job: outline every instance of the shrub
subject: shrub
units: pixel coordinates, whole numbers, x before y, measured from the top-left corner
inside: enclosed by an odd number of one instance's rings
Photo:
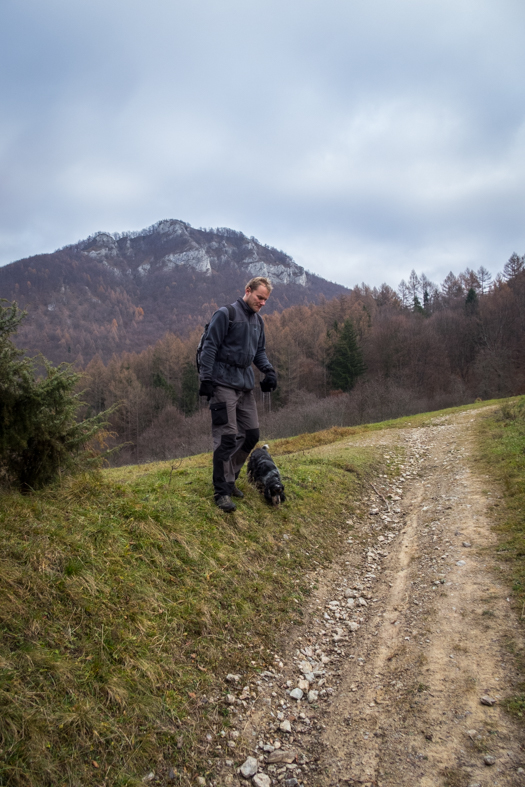
[[[52,481],[62,469],[71,469],[86,458],[85,446],[104,424],[105,412],[79,423],[75,417],[81,403],[74,389],[81,376],[66,363],[54,368],[45,358],[30,359],[10,341],[26,313],[19,310],[17,304],[4,305],[0,304],[0,479],[18,485],[22,491],[38,488]],[[44,371],[38,374],[38,367]]]

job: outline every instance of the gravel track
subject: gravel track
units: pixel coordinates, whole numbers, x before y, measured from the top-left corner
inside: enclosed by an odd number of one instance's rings
[[[386,460],[400,465],[401,475],[393,480],[380,476],[371,487],[346,550],[329,570],[322,569],[311,576],[315,586],[306,611],[306,625],[292,631],[274,666],[244,690],[244,703],[232,677],[230,698],[235,722],[234,736],[243,739],[258,774],[245,777],[236,773],[230,760],[218,784],[296,787],[335,787],[344,785],[446,787],[525,785],[525,755],[522,732],[501,706],[501,701],[512,692],[517,680],[513,653],[523,648],[519,625],[508,601],[509,590],[498,573],[490,549],[496,541],[491,528],[491,507],[498,504],[498,493],[473,459],[475,410],[433,420],[430,426],[377,432],[356,443],[381,447]],[[289,695],[295,688],[304,693],[299,700]]]

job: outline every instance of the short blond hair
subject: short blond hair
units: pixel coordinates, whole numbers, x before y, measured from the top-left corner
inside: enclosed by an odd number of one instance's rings
[[[265,277],[253,277],[246,285],[246,289],[248,289],[252,292],[259,288],[257,287],[263,286],[267,289],[270,294],[273,288],[269,279]]]

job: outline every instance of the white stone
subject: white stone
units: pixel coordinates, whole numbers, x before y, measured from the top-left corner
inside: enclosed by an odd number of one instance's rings
[[[280,723],[279,727],[281,731],[287,733],[291,733],[291,724],[289,720],[285,720]]]
[[[258,770],[258,762],[256,758],[249,756],[243,764],[240,769],[241,774],[245,778],[250,778],[256,774]]]
[[[316,702],[318,698],[319,694],[319,692],[315,690],[310,690],[307,695],[307,699],[310,704]]]
[[[300,688],[296,688],[291,691],[290,692],[289,696],[293,699],[297,700],[301,700],[303,696],[303,690]]]
[[[300,671],[303,673],[311,673],[312,671],[312,664],[308,661],[302,660],[304,661],[299,662],[298,666]]]
[[[269,776],[263,773],[257,773],[253,778],[252,782],[255,787],[271,787],[271,782]]]
[[[492,706],[496,704],[496,699],[493,698],[487,695],[483,695],[480,699],[481,704],[488,706]]]

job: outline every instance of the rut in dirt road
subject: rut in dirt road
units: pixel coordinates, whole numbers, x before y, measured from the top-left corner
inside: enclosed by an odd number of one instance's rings
[[[509,675],[507,643],[516,636],[504,589],[495,579],[484,550],[493,540],[487,515],[487,480],[475,476],[472,466],[472,414],[466,413],[443,421],[432,428],[415,430],[405,438],[414,451],[422,453],[418,479],[410,484],[403,506],[405,523],[397,549],[387,562],[375,590],[380,610],[356,646],[364,660],[357,693],[350,695],[355,669],[343,677],[323,740],[327,748],[321,759],[320,785],[358,782],[388,785],[501,784],[523,784],[523,756],[519,732],[497,703],[511,687],[515,676]],[[488,695],[496,705],[481,705],[480,698]]]
[[[466,787],[470,785],[525,785],[525,754],[519,729],[501,707],[500,701],[512,691],[516,680],[511,649],[522,648],[518,626],[507,599],[507,588],[499,581],[487,548],[495,542],[490,526],[490,500],[494,498],[487,477],[479,475],[472,457],[474,411],[434,420],[430,427],[379,432],[359,442],[381,446],[388,461],[401,456],[401,475],[393,483],[384,478],[374,483],[363,516],[355,519],[355,539],[349,539],[348,550],[330,570],[317,572],[318,589],[310,602],[306,627],[287,647],[274,669],[263,674],[256,687],[260,695],[252,710],[237,710],[237,725],[250,744],[255,787],[283,784],[287,787],[331,787],[356,784],[384,787]],[[225,784],[247,783],[229,772]]]

